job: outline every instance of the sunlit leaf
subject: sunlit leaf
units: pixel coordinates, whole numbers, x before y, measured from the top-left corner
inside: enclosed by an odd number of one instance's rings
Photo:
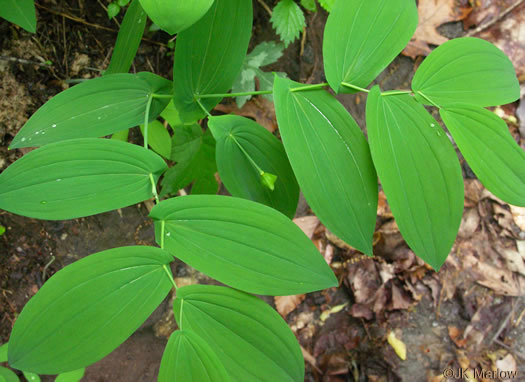
[[[171,156],[171,137],[165,126],[157,120],[156,120],[148,125],[148,143],[151,148],[159,154],[168,160]],[[140,129],[143,136],[144,136],[144,125],[140,125]]]
[[[36,33],[36,18],[34,0],[0,0],[0,17],[1,17],[21,27],[31,33]]]

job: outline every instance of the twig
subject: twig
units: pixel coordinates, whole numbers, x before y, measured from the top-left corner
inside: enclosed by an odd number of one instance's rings
[[[513,349],[509,346],[503,342],[499,340],[495,340],[494,343],[510,351],[519,358],[524,361],[525,361],[525,355]]]
[[[508,323],[510,319],[513,315],[515,311],[521,300],[521,297],[518,297],[513,305],[511,309],[494,335],[489,343],[490,344],[496,340],[497,340],[502,331],[504,330]]]
[[[40,63],[35,61],[31,61],[14,57],[4,56],[0,56],[0,60],[16,62],[23,64],[34,65],[46,67],[50,67],[51,66],[45,63]]]
[[[504,18],[511,12],[522,4],[525,0],[518,0],[517,2],[507,8],[497,16],[497,17],[490,21],[486,23],[479,26],[473,30],[467,33],[465,36],[472,36],[477,34],[491,27]]]
[[[259,3],[266,11],[269,15],[271,18],[272,14],[272,10],[269,7],[264,1],[265,0],[257,0]]]

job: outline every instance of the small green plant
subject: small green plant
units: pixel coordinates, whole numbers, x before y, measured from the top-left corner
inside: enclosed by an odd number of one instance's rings
[[[300,188],[309,204],[329,230],[362,252],[372,256],[378,193],[378,175],[403,237],[414,252],[436,270],[443,264],[456,237],[463,210],[463,183],[460,165],[449,137],[423,105],[436,107],[470,166],[489,190],[508,203],[525,206],[525,153],[513,140],[504,122],[484,107],[508,103],[519,98],[519,86],[512,64],[500,50],[479,38],[460,38],[441,45],[421,64],[414,77],[411,90],[381,91],[378,86],[366,88],[409,42],[418,22],[414,0],[336,1],[325,27],[323,51],[327,84],[303,84],[275,75],[272,89],[228,93],[245,64],[252,26],[252,2],[247,0],[216,0],[207,9],[205,1],[190,14],[193,25],[185,26],[185,17],[164,19],[159,16],[180,10],[183,2],[133,0],[126,14],[110,66],[112,74],[81,83],[53,97],[32,116],[11,143],[11,148],[40,147],[18,160],[0,175],[0,208],[25,216],[53,220],[71,219],[117,209],[153,198],[157,202],[150,214],[155,223],[155,239],[160,247],[140,246],[109,249],[86,257],[54,274],[27,304],[15,323],[9,342],[8,361],[12,367],[34,373],[55,374],[83,368],[103,358],[131,335],[174,288],[174,315],[179,327],[169,340],[160,366],[159,381],[251,381],[256,380],[303,381],[304,363],[298,343],[282,317],[254,295],[291,295],[337,286],[337,280],[310,240],[289,219],[295,215]],[[172,82],[150,73],[127,74],[144,28],[144,10],[163,28],[177,34]],[[232,115],[212,116],[210,111],[224,98],[272,94],[283,143],[254,121]],[[169,266],[175,257],[228,286],[196,285],[177,287]],[[326,87],[337,93],[368,92],[366,115],[368,142],[355,121]],[[144,147],[127,143],[127,129],[142,124]],[[232,197],[209,195],[217,193],[216,168]],[[181,188],[191,185],[191,196],[171,197]],[[114,133],[113,139],[99,138]]]
[[[31,33],[36,33],[36,17],[34,0],[0,0],[0,17],[5,19],[17,25]]]

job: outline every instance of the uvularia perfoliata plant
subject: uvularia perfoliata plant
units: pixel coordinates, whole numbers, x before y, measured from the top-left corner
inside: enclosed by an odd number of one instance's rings
[[[276,74],[269,89],[228,94],[242,70],[254,71],[266,61],[254,53],[260,62],[249,65],[245,59],[252,30],[252,0],[201,1],[190,9],[183,0],[133,1],[127,10],[108,74],[79,84],[55,96],[31,117],[11,143],[11,148],[36,147],[0,174],[0,209],[29,217],[50,220],[72,219],[118,209],[153,198],[157,204],[151,211],[158,247],[138,246],[109,249],[86,257],[54,274],[23,309],[15,324],[8,345],[9,366],[32,373],[55,374],[79,370],[103,358],[129,337],[147,318],[171,290],[175,290],[174,314],[179,328],[170,338],[160,365],[159,381],[304,381],[304,363],[300,347],[284,320],[256,295],[287,295],[304,293],[337,286],[336,278],[314,245],[290,219],[294,216],[300,191],[325,226],[350,245],[372,257],[372,240],[376,219],[379,178],[402,235],[416,254],[437,271],[446,259],[456,238],[463,210],[463,182],[460,164],[449,136],[423,105],[435,107],[473,171],[490,191],[508,203],[525,207],[525,152],[514,142],[503,120],[485,108],[518,100],[519,86],[511,61],[494,45],[476,38],[457,38],[438,47],[421,63],[409,90],[367,88],[408,43],[419,21],[415,0],[337,0],[331,9],[324,33],[323,53],[326,84],[302,84]],[[146,13],[168,33],[177,33],[172,82],[151,73],[127,74],[146,25]],[[273,95],[282,142],[252,120],[233,115],[211,116],[211,111],[223,98],[261,95]],[[175,257],[227,286],[192,285],[178,288],[169,269]],[[366,123],[368,139],[328,88],[337,93],[367,92]],[[127,129],[141,125],[144,148],[127,142]],[[217,170],[231,197],[218,195]],[[191,188],[190,195],[173,197],[183,187]]]

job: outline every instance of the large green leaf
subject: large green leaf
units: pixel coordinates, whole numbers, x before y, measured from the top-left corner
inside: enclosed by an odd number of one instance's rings
[[[215,141],[209,130],[203,133],[201,127],[197,124],[187,125],[181,125],[173,129],[175,133],[172,140],[172,153],[171,159],[178,163],[167,170],[163,178],[161,196],[171,193],[174,193],[192,183],[191,194],[215,194],[218,190],[218,184],[215,178],[215,174],[217,170],[215,159]]]
[[[141,41],[147,21],[147,16],[140,4],[139,0],[133,0],[127,10],[118,33],[117,39],[110,63],[109,68],[105,71],[105,75],[119,73],[127,73],[131,67]]]
[[[510,103],[520,98],[520,88],[512,62],[508,58],[503,52],[491,43],[477,38],[466,37],[448,41],[434,50],[423,62],[416,72],[412,81],[412,88],[416,95],[416,99],[425,104],[433,103],[442,106],[455,103],[463,103],[481,106],[493,106]],[[424,94],[427,98],[422,97],[420,93]]]
[[[87,216],[124,207],[149,199],[153,196],[150,175],[156,181],[167,166],[159,156],[139,146],[115,140],[92,138],[82,138],[50,144],[30,152],[14,163],[0,174],[0,208],[20,215],[49,220],[61,220]]]
[[[506,123],[492,112],[475,106],[465,105],[455,105],[440,110],[441,117],[447,126],[460,150],[474,172],[487,189],[503,200],[511,204],[525,207],[525,151],[519,147],[509,132]]]
[[[176,34],[188,28],[202,18],[212,5],[214,0],[194,0],[190,1],[184,0],[139,0],[151,20],[162,29],[171,34]]]
[[[303,193],[310,206],[323,223],[340,238],[365,253],[372,255],[372,236],[375,228],[377,205],[377,178],[365,137],[351,116],[335,98],[324,90],[296,91],[290,90],[304,85],[288,80],[276,77],[274,85],[275,106],[279,128],[286,152]]]
[[[196,95],[225,93],[229,90],[241,69],[247,51],[251,33],[252,23],[252,2],[244,0],[216,0],[205,16],[188,29],[177,35],[174,63],[174,105],[178,110],[183,121],[192,122],[206,115],[195,101]],[[200,100],[206,109],[211,110],[222,98],[207,98]]]
[[[16,374],[11,370],[0,366],[0,382],[19,382],[20,380]]]
[[[375,86],[368,95],[366,113],[368,136],[373,160],[392,211],[403,237],[416,254],[435,269],[438,270],[445,260],[455,240],[462,216],[463,206],[463,182],[460,164],[453,148],[447,136],[432,116],[409,95],[382,96],[379,87]]]
[[[231,380],[223,365],[212,348],[199,336],[193,332],[188,330],[176,330],[170,337],[163,355],[158,378],[158,382],[172,382],[176,381],[193,382],[230,382]]]
[[[11,148],[30,147],[35,147],[58,141],[76,138],[100,137],[117,132],[144,122],[144,116],[148,99],[152,93],[162,92],[169,93],[171,88],[171,82],[148,72],[136,74],[113,74],[83,82],[57,95],[38,109],[23,127],[11,143]],[[150,115],[150,120],[154,120],[168,103],[169,99],[154,99],[151,106]]]
[[[174,305],[175,316],[180,328],[194,332],[204,339],[213,349],[217,349],[217,355],[234,381],[242,382],[251,381],[283,382],[288,381],[302,382],[304,378],[304,361],[297,340],[283,319],[269,306],[258,298],[239,291],[224,287],[199,285],[179,287]]]
[[[31,33],[36,33],[36,17],[34,0],[0,0],[0,17],[20,26],[21,27]]]
[[[66,267],[53,275],[26,305],[15,323],[10,339],[8,352],[9,364],[15,368],[42,374],[54,374],[76,370],[96,362],[108,354],[123,342],[140,326],[167,295],[171,287],[171,282],[166,273],[169,269],[164,266],[174,259],[166,252],[156,247],[137,246],[111,249],[88,256]]]
[[[218,169],[221,179],[230,193],[234,196],[252,200],[273,207],[293,219],[296,210],[299,196],[299,188],[283,147],[279,140],[263,127],[249,119],[232,115],[210,117],[208,124],[217,141],[216,156]],[[263,171],[277,176],[274,191],[262,184],[260,174],[251,162],[252,159]]]
[[[293,222],[277,211],[267,206],[243,199],[223,196],[193,195],[164,200],[152,209],[150,215],[156,222],[156,240],[177,257],[198,270],[230,286],[252,293],[271,295],[289,295],[319,290],[337,285],[337,280],[315,246]],[[163,235],[161,228],[163,220],[165,230]]]
[[[340,84],[344,82],[361,87],[367,87],[387,66],[401,51],[410,40],[418,24],[418,14],[415,0],[341,0],[336,2],[327,20],[323,40],[323,55],[326,78],[332,89],[337,92],[349,93],[355,91]]]

